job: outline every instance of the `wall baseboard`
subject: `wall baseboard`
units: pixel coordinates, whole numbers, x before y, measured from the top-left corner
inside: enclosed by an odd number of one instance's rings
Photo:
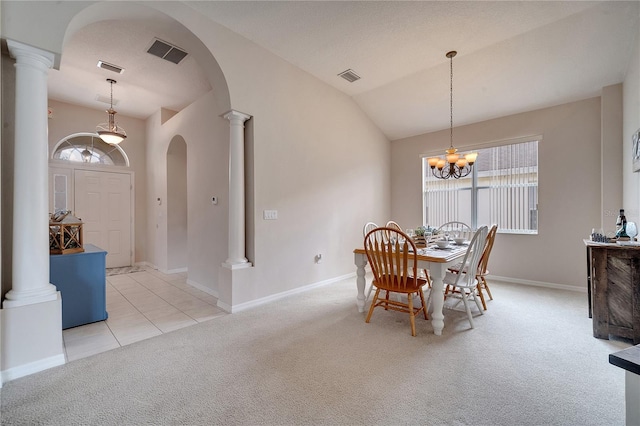
[[[33,362],[28,364],[17,366],[1,372],[1,377],[2,383],[4,383],[51,368],[67,363],[64,354],[60,354],[51,357]]]
[[[178,268],[165,271],[167,272],[162,271],[166,274],[172,274],[186,272],[188,271],[188,268],[186,267],[182,267],[184,268]]]
[[[228,312],[232,313],[236,313],[274,301],[296,294],[302,293],[318,287],[324,286],[347,279],[355,277],[357,273],[353,272],[348,274],[321,281],[304,286],[265,297],[236,305],[232,306],[228,306],[227,304],[222,304],[218,303],[218,306]]]
[[[512,283],[531,286],[539,287],[543,287],[576,292],[587,293],[587,289],[586,285],[582,287],[578,287],[564,284],[550,283],[531,280],[526,280],[522,279],[489,275],[488,282],[495,281],[507,283]]]
[[[212,296],[217,298],[219,297],[218,292],[194,281],[187,278],[186,283]]]
[[[135,262],[134,265],[137,266],[143,267],[147,267],[151,269],[158,270],[157,266],[151,263],[146,261],[141,261],[143,262]]]

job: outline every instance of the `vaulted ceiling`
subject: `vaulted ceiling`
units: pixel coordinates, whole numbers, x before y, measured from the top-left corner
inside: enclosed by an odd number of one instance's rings
[[[391,140],[449,127],[449,61],[444,54],[450,50],[459,51],[453,62],[454,125],[460,125],[597,96],[602,87],[623,81],[634,40],[638,37],[640,16],[639,1],[487,1],[184,1],[195,11],[252,41],[351,97]],[[102,21],[81,29],[65,46],[60,69],[51,71],[49,94],[51,98],[99,109],[108,106],[96,99],[110,96],[105,77],[115,78],[114,96],[119,114],[145,118],[161,107],[179,110],[211,88],[199,65],[190,55],[178,66],[145,53],[155,37],[171,42],[180,25],[170,19],[156,19],[144,27],[133,21]],[[126,68],[125,73],[116,77],[95,66],[100,59]],[[351,84],[337,75],[350,68],[362,78]]]

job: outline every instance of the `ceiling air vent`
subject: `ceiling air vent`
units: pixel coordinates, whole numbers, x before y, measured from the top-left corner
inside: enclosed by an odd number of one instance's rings
[[[349,69],[338,74],[338,76],[339,76],[352,83],[361,78],[358,76],[353,70]]]
[[[97,64],[97,67],[114,72],[120,74],[122,74],[124,70],[123,68],[116,65],[105,62],[106,61],[99,60]]]
[[[156,38],[151,45],[147,51],[148,53],[176,64],[180,62],[187,56],[187,52],[178,47]]]

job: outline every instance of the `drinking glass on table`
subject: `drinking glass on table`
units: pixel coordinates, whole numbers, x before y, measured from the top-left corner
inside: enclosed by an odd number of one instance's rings
[[[634,239],[638,233],[637,227],[635,223],[633,222],[627,222],[626,228],[626,232],[628,236],[629,236],[631,241],[634,241]]]

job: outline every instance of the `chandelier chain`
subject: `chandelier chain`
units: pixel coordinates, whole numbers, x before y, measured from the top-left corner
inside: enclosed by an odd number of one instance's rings
[[[452,65],[453,59],[453,55],[451,55],[450,58],[450,145],[452,149],[453,147],[453,63]]]

